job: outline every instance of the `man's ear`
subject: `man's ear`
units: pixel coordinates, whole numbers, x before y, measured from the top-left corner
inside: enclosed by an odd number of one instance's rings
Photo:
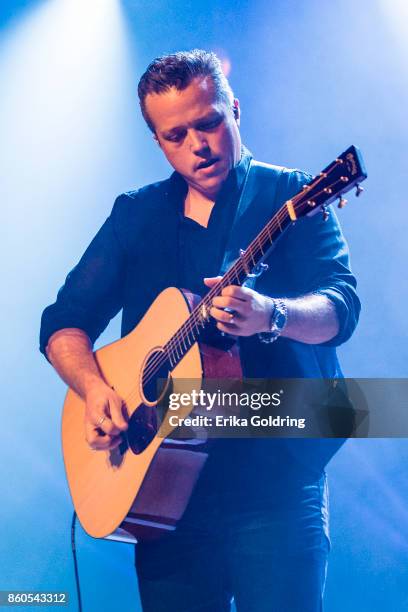
[[[241,113],[240,109],[239,100],[236,98],[234,98],[232,109],[233,111],[234,117],[238,126],[240,125],[240,119]]]

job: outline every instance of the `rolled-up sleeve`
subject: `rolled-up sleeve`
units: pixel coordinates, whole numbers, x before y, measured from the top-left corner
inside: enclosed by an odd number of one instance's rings
[[[287,269],[290,276],[292,285],[299,295],[314,293],[325,295],[334,303],[339,323],[339,333],[329,341],[321,344],[321,346],[337,346],[348,340],[352,334],[357,324],[361,307],[356,291],[357,282],[351,271],[348,247],[342,232],[336,214],[330,205],[328,218],[325,222],[320,211],[313,216],[300,219],[289,229],[285,249],[285,255],[287,259]],[[310,175],[295,171],[287,178],[290,197],[301,190],[303,185],[311,179]]]
[[[79,328],[86,332],[93,343],[123,306],[123,283],[125,271],[125,252],[124,247],[121,243],[117,219],[121,209],[126,203],[126,194],[116,199],[112,212],[100,229],[76,266],[68,275],[64,284],[59,291],[55,302],[47,307],[42,314],[40,334],[40,351],[44,354],[49,339],[54,332],[66,328]]]

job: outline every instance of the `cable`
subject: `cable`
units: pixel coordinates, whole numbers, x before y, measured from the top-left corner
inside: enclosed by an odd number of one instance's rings
[[[75,527],[77,516],[74,510],[73,514],[71,526],[71,549],[73,558],[76,588],[78,601],[78,612],[82,612],[82,606],[80,586],[78,568],[77,558],[76,554],[75,537]]]

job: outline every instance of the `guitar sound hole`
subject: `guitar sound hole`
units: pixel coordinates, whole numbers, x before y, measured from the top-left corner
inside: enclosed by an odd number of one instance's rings
[[[160,424],[157,412],[156,404],[164,392],[168,391],[171,384],[171,380],[169,376],[170,370],[170,364],[162,350],[155,350],[148,358],[145,363],[141,380],[143,400],[148,403],[139,406],[133,413],[128,422],[127,439],[127,445],[135,454],[139,454],[147,448],[158,431]],[[146,405],[152,402],[153,406]]]
[[[148,403],[156,403],[166,389],[168,384],[170,369],[170,364],[163,351],[155,350],[148,358],[145,363],[142,375],[142,391],[144,399]]]

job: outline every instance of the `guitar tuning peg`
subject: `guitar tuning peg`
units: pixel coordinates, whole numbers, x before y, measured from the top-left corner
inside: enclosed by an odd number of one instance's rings
[[[339,205],[337,205],[339,209],[343,208],[347,203],[347,199],[343,198],[344,197],[339,197],[338,204]]]
[[[322,210],[323,221],[327,221],[329,217],[329,213],[326,207],[324,206],[323,205]]]
[[[356,186],[356,191],[355,193],[356,197],[359,197],[364,190],[358,183]]]

